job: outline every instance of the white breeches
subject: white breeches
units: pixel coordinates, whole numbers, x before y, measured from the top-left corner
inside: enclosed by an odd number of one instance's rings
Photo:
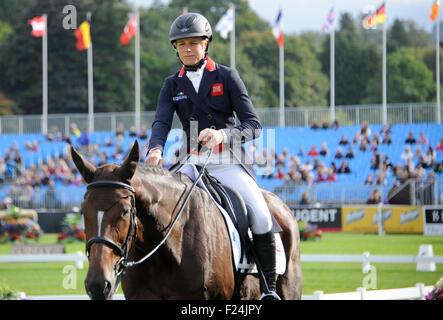
[[[226,185],[238,191],[243,198],[247,206],[248,206],[253,210],[249,217],[249,223],[254,234],[263,234],[269,232],[272,227],[272,221],[271,214],[259,187],[252,177],[238,164],[224,165],[219,164],[215,165],[208,164],[206,167],[210,174],[220,181],[224,185]]]

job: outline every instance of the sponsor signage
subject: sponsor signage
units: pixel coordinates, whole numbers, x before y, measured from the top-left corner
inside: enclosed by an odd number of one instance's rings
[[[424,235],[443,235],[443,206],[424,206],[423,209],[424,215],[423,213],[424,225]]]
[[[342,225],[341,208],[290,208],[298,221],[304,221],[310,224],[315,225],[319,228],[324,230],[333,231],[341,231]]]
[[[423,233],[423,215],[420,207],[406,206],[383,206],[382,208],[383,228],[386,233]],[[378,233],[379,214],[380,210],[378,206],[366,206],[364,207],[342,207],[342,226],[343,232],[368,233]]]
[[[65,248],[64,244],[21,244],[15,245],[15,244],[11,246],[11,254],[64,254],[65,252]]]

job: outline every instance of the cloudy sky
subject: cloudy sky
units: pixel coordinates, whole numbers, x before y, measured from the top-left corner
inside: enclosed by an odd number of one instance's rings
[[[335,16],[337,20],[342,12],[350,12],[355,17],[371,7],[378,7],[384,0],[277,0],[273,1],[265,0],[249,0],[250,6],[260,16],[271,23],[275,18],[279,7],[283,8],[284,28],[285,33],[297,33],[308,30],[320,30],[332,5],[334,6]],[[387,21],[389,26],[396,18],[405,19],[411,19],[415,21],[419,27],[423,27],[430,32],[435,24],[429,19],[430,10],[433,0],[386,0],[386,7]],[[150,6],[153,0],[129,0],[137,5]],[[169,0],[163,0],[167,4]]]

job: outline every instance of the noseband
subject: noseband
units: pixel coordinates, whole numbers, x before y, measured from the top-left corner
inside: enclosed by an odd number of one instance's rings
[[[135,196],[135,189],[131,186],[127,184],[121,182],[113,181],[98,181],[90,183],[87,187],[87,190],[91,189],[100,188],[121,188],[126,189],[132,192],[131,196],[132,198],[131,204],[130,221],[129,231],[128,232],[125,243],[121,246],[109,238],[103,237],[99,235],[88,240],[86,244],[86,254],[89,259],[90,249],[93,243],[100,243],[105,245],[113,249],[114,251],[120,258],[114,267],[114,271],[119,280],[121,274],[126,267],[129,250],[129,243],[134,236],[135,238],[137,231],[136,215]]]

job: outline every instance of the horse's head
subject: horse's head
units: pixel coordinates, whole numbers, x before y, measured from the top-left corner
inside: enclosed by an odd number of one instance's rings
[[[135,191],[131,185],[131,180],[137,168],[140,156],[139,146],[136,140],[134,145],[120,166],[115,164],[106,164],[97,168],[93,164],[82,157],[75,148],[71,146],[71,155],[76,166],[88,185],[82,205],[82,213],[84,217],[86,236],[86,251],[89,261],[89,267],[85,283],[86,290],[91,299],[108,299],[112,297],[116,286],[115,276],[121,272],[126,260],[130,246],[137,231],[135,200]]]

